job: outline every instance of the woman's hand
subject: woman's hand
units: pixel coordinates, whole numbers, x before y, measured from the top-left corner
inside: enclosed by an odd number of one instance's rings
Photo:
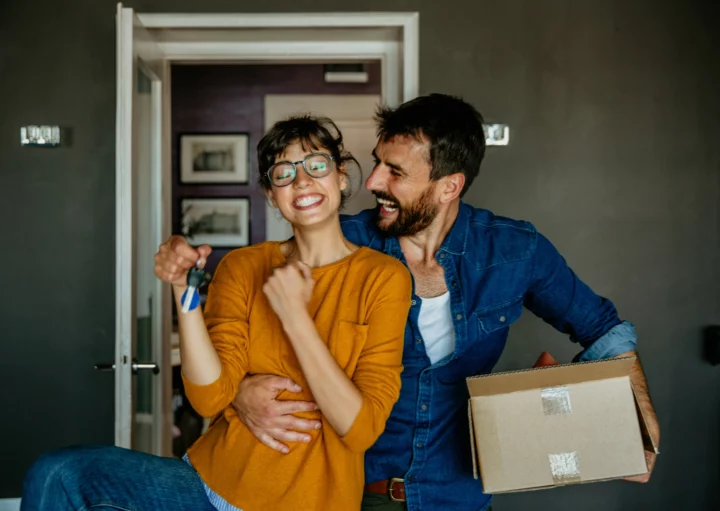
[[[212,251],[210,245],[202,245],[195,249],[181,236],[173,235],[164,243],[160,246],[155,258],[154,274],[161,280],[169,283],[175,286],[185,286],[187,283],[187,274],[189,270],[197,264],[200,268],[204,267],[208,257]]]
[[[311,269],[305,264],[301,262],[293,262],[283,267],[275,269],[270,277],[263,287],[264,292],[283,325],[287,327],[286,322],[298,317],[298,313],[307,313],[307,306],[311,298],[314,285]]]

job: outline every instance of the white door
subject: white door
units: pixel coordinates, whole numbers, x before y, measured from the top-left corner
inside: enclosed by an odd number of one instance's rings
[[[160,50],[133,11],[118,4],[117,17],[117,74],[116,180],[116,351],[114,364],[115,372],[115,445],[166,456],[171,450],[171,367],[169,361],[169,340],[165,342],[167,327],[166,310],[169,293],[153,274],[153,256],[165,232],[163,224],[163,191],[162,182],[164,153],[162,139],[164,118],[163,105],[163,82],[166,72],[166,63]]]
[[[265,131],[276,122],[297,113],[311,113],[328,117],[334,121],[343,135],[345,148],[358,160],[362,170],[362,179],[351,174],[354,194],[347,202],[343,213],[353,214],[377,206],[374,197],[363,186],[373,167],[372,151],[377,141],[375,124],[373,117],[376,108],[381,102],[380,95],[265,95]],[[284,220],[277,210],[268,204],[266,218],[266,230],[267,240],[285,240],[292,236],[291,224]]]

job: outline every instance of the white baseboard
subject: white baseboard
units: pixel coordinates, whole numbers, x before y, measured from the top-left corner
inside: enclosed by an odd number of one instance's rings
[[[0,499],[0,511],[20,511],[20,503],[21,499],[19,497],[14,499]]]

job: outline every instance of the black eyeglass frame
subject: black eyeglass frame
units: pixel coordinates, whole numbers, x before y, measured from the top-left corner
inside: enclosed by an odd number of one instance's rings
[[[334,157],[326,153],[319,152],[309,154],[302,160],[293,162],[289,161],[281,161],[276,163],[269,168],[266,174],[267,179],[271,186],[278,187],[283,187],[291,185],[297,179],[297,165],[302,164],[303,169],[306,174],[314,179],[319,179],[325,177],[331,173],[334,161]],[[314,156],[323,156],[329,159],[331,164],[330,168],[324,175],[314,175],[307,170],[306,164],[307,160]],[[278,185],[273,182],[271,175],[276,166],[288,164],[293,166],[294,174],[291,181],[283,185]]]

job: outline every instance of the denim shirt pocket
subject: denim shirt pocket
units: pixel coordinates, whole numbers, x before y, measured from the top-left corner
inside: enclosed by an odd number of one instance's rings
[[[523,311],[523,301],[521,297],[514,300],[476,312],[476,315],[480,329],[487,335],[498,330],[509,327],[513,323],[519,319]]]

